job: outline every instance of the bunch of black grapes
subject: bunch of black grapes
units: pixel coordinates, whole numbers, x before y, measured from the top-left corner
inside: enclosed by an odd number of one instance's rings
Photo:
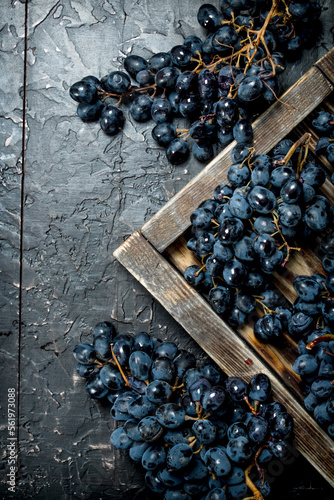
[[[298,298],[294,305],[294,310],[298,311],[293,317],[293,324],[294,336],[298,341],[298,351],[299,355],[295,361],[293,367],[294,371],[302,377],[301,388],[305,397],[304,402],[305,408],[312,414],[319,425],[324,428],[331,438],[334,439],[334,337],[333,333],[334,323],[334,234],[330,233],[326,240],[321,244],[322,260],[325,274],[314,274],[310,276],[300,276],[295,279],[293,285],[298,294]]]
[[[334,115],[328,111],[320,110],[317,115],[312,121],[312,126],[316,129],[320,136],[318,140],[316,145],[315,152],[320,154],[324,154],[332,166],[334,166]],[[334,173],[332,176],[332,180],[334,180]]]
[[[333,225],[334,211],[327,199],[318,191],[326,179],[326,172],[309,152],[310,133],[305,135],[294,143],[288,138],[278,143],[270,155],[262,154],[256,155],[252,148],[236,145],[232,152],[232,163],[227,172],[227,182],[217,186],[211,199],[204,200],[190,216],[192,224],[187,245],[195,254],[200,262],[187,268],[184,274],[186,281],[204,293],[215,312],[222,316],[232,327],[239,327],[247,321],[247,315],[257,307],[262,307],[264,314],[254,325],[254,334],[259,340],[273,342],[281,338],[283,330],[294,335],[295,322],[301,321],[301,314],[307,306],[302,303],[296,305],[294,314],[270,281],[272,273],[282,270],[294,252],[302,250],[302,246],[313,240]]]
[[[123,60],[124,71],[112,71],[100,79],[94,76],[87,76],[70,87],[70,96],[79,103],[77,111],[82,121],[99,121],[102,130],[109,135],[116,135],[123,127],[126,120],[120,104],[129,105],[132,119],[139,122],[154,121],[155,125],[152,131],[153,140],[166,149],[167,159],[174,165],[183,163],[189,157],[190,147],[195,158],[204,163],[214,156],[214,145],[218,143],[222,149],[234,139],[245,146],[252,143],[252,118],[276,100],[280,92],[279,76],[286,68],[286,59],[300,57],[303,48],[313,44],[318,30],[320,9],[317,3],[309,1],[257,0],[222,0],[220,10],[209,4],[202,5],[197,12],[198,23],[208,32],[204,41],[196,35],[187,36],[182,45],[173,46],[169,51],[155,54],[147,60],[139,55],[129,55]]]
[[[270,494],[270,485],[265,479],[265,470],[272,460],[282,460],[288,458],[292,450],[293,428],[293,419],[284,406],[272,400],[270,379],[263,373],[255,374],[248,383],[238,376],[229,377],[210,361],[198,366],[193,354],[168,341],[163,342],[143,332],[133,335],[117,335],[114,326],[106,321],[94,326],[91,344],[79,344],[74,347],[74,357],[78,361],[77,373],[87,379],[86,390],[90,398],[107,399],[111,404],[111,417],[122,424],[112,432],[110,439],[113,446],[121,450],[128,450],[130,458],[141,465],[145,472],[145,482],[150,490],[163,496],[164,500],[233,500],[252,496],[262,500]]]

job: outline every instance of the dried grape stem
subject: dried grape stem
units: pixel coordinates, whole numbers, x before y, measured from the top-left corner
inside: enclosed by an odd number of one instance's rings
[[[256,409],[253,407],[249,401],[247,396],[245,395],[243,398],[243,399],[251,411],[254,416],[257,412]]]
[[[334,340],[334,334],[328,334],[324,335],[315,339],[306,345],[306,349],[311,350],[317,345],[322,342],[327,342],[333,340]]]
[[[193,454],[197,454],[198,453],[203,449],[204,445],[202,443],[199,448],[199,449],[194,452],[193,453]],[[193,444],[192,442],[190,446]]]
[[[309,143],[311,138],[311,134],[309,133],[304,133],[302,137],[296,141],[285,156],[283,160],[279,161],[276,162],[277,165],[281,165],[286,166],[289,161],[297,149],[302,146],[307,145],[307,147]]]
[[[279,223],[279,218],[275,212],[272,212],[273,217],[275,225],[284,243],[278,248],[280,249],[286,246],[287,250],[287,255],[283,262],[281,265],[283,268],[289,260],[290,258],[290,251],[292,250],[301,251],[301,248],[297,247],[291,247],[287,242],[285,238],[282,233],[278,223]]]
[[[266,445],[262,445],[258,450],[255,455],[254,460],[255,464],[259,474],[260,478],[260,479],[264,480],[264,474],[263,469],[259,466],[258,461],[258,459],[260,455],[263,450],[264,448],[265,450]]]
[[[282,104],[295,110],[295,111],[299,111],[295,107],[285,102],[277,96],[273,89],[267,84],[265,80],[262,80],[264,84],[268,87],[273,94],[276,100],[280,102]]]
[[[245,481],[247,486],[249,487],[253,494],[253,495],[254,496],[245,498],[244,500],[264,500],[264,498],[261,493],[255,485],[251,480],[249,476],[250,473],[253,467],[252,463],[245,471]]]
[[[131,387],[128,380],[121,367],[113,351],[113,346],[111,343],[111,352],[115,362],[124,380],[126,385],[130,388],[132,388]]]
[[[253,42],[254,50],[252,55],[249,59],[245,67],[244,73],[246,74],[248,69],[251,65],[254,58],[257,52],[258,47],[261,42],[263,41],[265,45],[264,36],[267,28],[271,19],[275,16],[278,4],[279,4],[279,0],[273,0],[271,9],[270,10],[262,27],[258,32],[256,38]],[[247,31],[252,32],[252,29]]]

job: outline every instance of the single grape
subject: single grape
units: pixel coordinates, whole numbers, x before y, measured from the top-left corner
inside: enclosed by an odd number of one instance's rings
[[[176,138],[171,141],[168,145],[166,152],[167,157],[171,164],[178,165],[185,162],[189,155],[189,148],[186,142],[181,138]]]
[[[69,92],[72,99],[80,103],[87,104],[92,104],[97,101],[97,87],[96,83],[89,81],[81,80],[81,81],[74,83],[70,88]]]
[[[152,442],[160,438],[163,433],[163,429],[157,418],[153,416],[145,416],[138,424],[138,431],[142,440],[148,442]]]
[[[190,462],[193,456],[193,452],[191,447],[186,444],[181,443],[175,445],[168,450],[166,462],[169,469],[174,470],[178,470],[183,468],[187,466]]]
[[[217,446],[209,449],[206,453],[204,457],[204,462],[209,470],[210,471],[217,476],[222,477],[227,476],[231,472],[232,466],[227,455],[221,447]]]
[[[151,359],[149,355],[143,351],[135,351],[130,354],[129,360],[129,367],[131,371],[133,376],[140,380],[147,380],[149,375],[149,371],[151,366]]]
[[[234,439],[228,443],[226,452],[231,461],[237,464],[241,464],[245,462],[251,458],[252,454],[252,448],[250,443],[248,439],[241,436],[235,439]]]
[[[208,444],[212,443],[215,439],[217,430],[210,420],[206,420],[202,419],[203,420],[198,420],[193,424],[192,429],[194,436],[198,439],[201,444]]]
[[[95,350],[93,346],[89,344],[77,344],[73,349],[73,354],[76,360],[80,363],[84,365],[92,365],[96,359],[96,354]]]
[[[111,444],[117,449],[124,450],[128,449],[132,446],[133,442],[130,438],[125,432],[123,427],[120,427],[115,430],[112,433],[110,437]]]
[[[88,381],[86,385],[86,391],[89,396],[94,399],[101,399],[108,395],[108,389],[101,379],[100,374],[96,374],[95,376],[91,377]]]
[[[148,95],[144,94],[136,97],[131,104],[130,109],[130,113],[134,120],[141,122],[145,122],[151,118],[151,113],[153,102],[151,98]]]
[[[143,468],[147,470],[154,470],[164,464],[166,459],[166,452],[164,446],[149,446],[144,452],[142,456],[141,463]]]
[[[174,403],[167,403],[160,406],[156,411],[156,416],[160,424],[169,429],[175,429],[179,427],[184,423],[185,419],[185,410],[180,406]]]
[[[123,127],[125,122],[125,119],[122,111],[112,104],[108,104],[108,105],[104,107],[101,113],[100,120],[100,125],[102,129],[106,134],[110,135],[114,135],[118,133]]]

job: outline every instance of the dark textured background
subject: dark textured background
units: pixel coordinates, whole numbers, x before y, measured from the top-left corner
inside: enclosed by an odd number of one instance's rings
[[[142,471],[131,463],[124,452],[113,451],[109,444],[109,435],[114,426],[107,407],[86,397],[83,380],[76,375],[72,349],[78,341],[89,341],[91,328],[100,320],[115,319],[120,333],[147,331],[161,338],[176,341],[180,347],[193,350],[199,357],[205,356],[186,333],[112,257],[112,253],[133,230],[137,229],[203,167],[192,158],[184,165],[176,167],[168,165],[164,153],[151,139],[151,123],[139,124],[128,119],[123,132],[113,138],[104,135],[96,124],[83,124],[76,115],[76,105],[69,97],[68,90],[71,84],[90,73],[100,77],[112,70],[121,69],[124,56],[133,53],[148,57],[154,52],[167,51],[192,33],[204,35],[195,18],[201,0],[170,1],[162,0],[31,0],[26,7],[24,0],[1,0],[0,4],[1,48],[0,66],[1,220],[1,281],[0,304],[1,340],[0,350],[1,370],[1,498],[34,499],[98,499],[125,500],[154,498],[144,488]],[[330,499],[333,493],[324,480],[302,458],[298,458],[275,482],[275,493],[271,499]],[[16,494],[9,494],[5,483],[8,470],[6,458],[7,430],[7,391],[9,387],[19,388],[19,455]],[[333,1],[323,0],[323,34],[312,50],[307,51],[300,62],[290,65],[285,77],[285,88],[295,81],[321,56],[333,46]],[[28,35],[25,52],[25,22]],[[26,154],[22,153],[23,133]]]

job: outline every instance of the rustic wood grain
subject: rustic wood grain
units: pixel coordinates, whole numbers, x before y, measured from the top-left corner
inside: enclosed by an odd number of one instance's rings
[[[194,339],[228,375],[238,375],[249,381],[254,374],[260,372],[266,373],[271,379],[273,387],[273,396],[284,404],[295,419],[295,429],[296,441],[298,449],[329,483],[334,487],[334,449],[333,442],[307,413],[279,380],[260,359],[258,355],[239,338],[212,310],[203,298],[190,286],[186,282],[178,271],[171,266],[167,261],[140,233],[136,232],[129,238],[114,252],[115,256],[130,272],[167,310],[186,330]],[[249,357],[252,361],[252,365],[244,364]]]
[[[230,154],[236,142],[232,142],[175,196],[146,223],[142,226],[141,231],[157,250],[161,252],[184,232],[190,226],[189,214],[205,199],[211,197],[215,187],[226,180],[226,172],[231,163]],[[254,146],[258,154],[266,153],[295,127],[330,94],[333,88],[324,75],[316,67],[312,67],[305,75],[282,96],[281,100],[274,104],[255,121],[253,126],[254,134]]]
[[[316,62],[315,66],[322,71],[324,75],[328,78],[328,80],[334,83],[334,75],[333,71],[334,65],[334,48],[332,48],[329,52],[318,61]]]

